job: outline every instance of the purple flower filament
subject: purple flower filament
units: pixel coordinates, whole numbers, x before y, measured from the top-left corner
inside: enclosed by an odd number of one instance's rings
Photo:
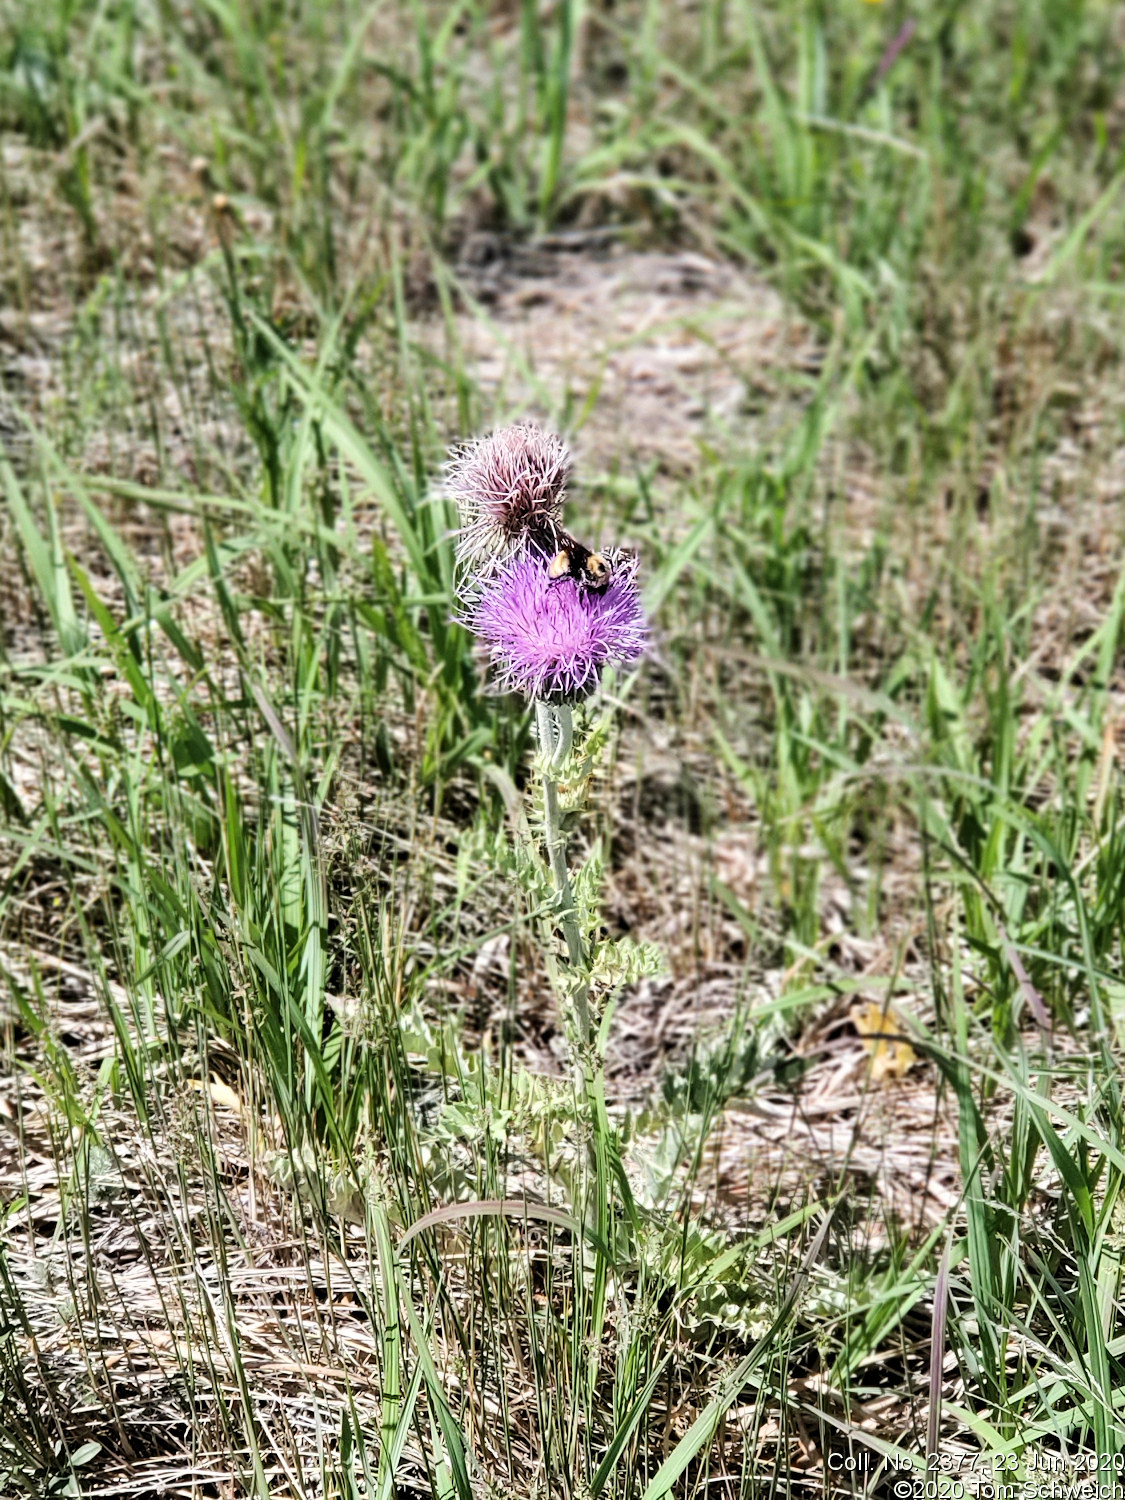
[[[606,665],[633,663],[643,654],[649,636],[635,581],[635,561],[618,561],[609,585],[602,592],[578,584],[570,577],[550,579],[545,557],[530,552],[507,564],[485,588],[470,610],[468,624],[490,651],[499,686],[543,701],[568,701],[585,696],[596,687]]]

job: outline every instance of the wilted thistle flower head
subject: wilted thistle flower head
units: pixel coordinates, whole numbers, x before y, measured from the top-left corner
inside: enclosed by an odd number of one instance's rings
[[[569,451],[559,438],[531,425],[516,424],[470,442],[453,454],[446,468],[446,489],[459,508],[462,524],[458,536],[457,557],[463,571],[521,550],[530,539],[553,536],[560,522],[564,491],[571,465]]]
[[[567,701],[584,697],[597,686],[605,665],[633,663],[642,655],[648,640],[648,629],[636,586],[636,560],[617,554],[612,557],[614,574],[602,593],[579,585],[571,578],[551,579],[546,558],[533,551],[509,560],[485,586],[468,611],[466,623],[489,649],[499,687],[545,701]]]

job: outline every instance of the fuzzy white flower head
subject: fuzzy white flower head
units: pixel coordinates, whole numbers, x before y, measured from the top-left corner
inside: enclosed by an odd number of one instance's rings
[[[475,575],[488,576],[498,563],[534,544],[547,547],[560,529],[564,491],[571,467],[570,453],[558,437],[532,425],[516,424],[465,444],[452,455],[446,469],[445,489],[457,504],[462,522],[457,539],[458,572],[471,593]]]

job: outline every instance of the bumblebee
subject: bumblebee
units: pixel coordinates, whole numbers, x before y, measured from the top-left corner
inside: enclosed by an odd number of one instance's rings
[[[580,589],[601,593],[607,589],[613,577],[612,563],[602,554],[592,550],[564,533],[558,540],[558,547],[548,564],[548,576],[553,582],[569,576]]]

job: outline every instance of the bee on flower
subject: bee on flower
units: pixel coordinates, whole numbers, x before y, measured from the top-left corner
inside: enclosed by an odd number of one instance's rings
[[[464,621],[488,650],[498,687],[544,703],[572,703],[596,689],[605,666],[631,664],[642,656],[650,636],[636,583],[637,559],[614,548],[600,553],[574,540],[562,525],[562,508],[571,459],[561,440],[531,425],[515,425],[468,444],[454,455],[447,469],[446,488],[458,504],[462,522],[457,545],[458,585]]]

